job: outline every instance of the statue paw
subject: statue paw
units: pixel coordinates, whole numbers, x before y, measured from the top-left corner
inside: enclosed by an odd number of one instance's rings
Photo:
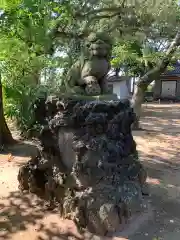
[[[75,86],[68,91],[73,94],[84,95],[85,93],[84,89],[83,88],[78,86]]]
[[[94,96],[102,94],[101,93],[101,89],[98,83],[96,82],[92,83],[87,84],[86,88],[85,86],[85,91],[87,95],[89,95],[93,96],[94,94]]]

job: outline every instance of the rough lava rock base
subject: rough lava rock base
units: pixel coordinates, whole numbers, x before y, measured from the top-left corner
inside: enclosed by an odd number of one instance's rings
[[[52,204],[58,203],[62,216],[74,220],[80,228],[86,228],[91,232],[102,235],[118,230],[120,224],[129,218],[131,214],[142,210],[142,190],[146,180],[147,175],[142,165],[138,160],[138,155],[136,149],[136,145],[131,132],[131,126],[135,118],[133,111],[130,106],[129,101],[93,101],[85,100],[63,99],[56,97],[49,97],[44,104],[44,116],[37,116],[37,120],[42,126],[42,130],[40,136],[41,148],[38,156],[32,159],[26,164],[20,168],[18,177],[20,190],[28,190],[43,197]]]

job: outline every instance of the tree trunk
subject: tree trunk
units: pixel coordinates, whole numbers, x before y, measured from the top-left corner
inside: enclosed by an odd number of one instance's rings
[[[145,85],[143,86],[137,86],[134,91],[132,98],[132,103],[134,111],[136,115],[136,117],[135,121],[133,125],[133,129],[135,130],[139,130],[140,128],[140,124],[139,122],[142,111],[142,104],[144,100],[145,92],[147,88],[147,86]]]
[[[141,114],[142,110],[142,106],[144,99],[145,92],[149,84],[154,80],[160,80],[160,76],[166,69],[169,64],[171,59],[177,48],[180,44],[180,29],[179,29],[175,37],[168,48],[163,59],[158,63],[156,67],[152,69],[142,76],[136,84],[136,88],[133,95],[132,100],[132,106],[136,115],[136,119],[135,123],[133,127],[135,129],[139,129],[139,121]]]
[[[13,138],[11,133],[8,127],[4,116],[3,105],[2,88],[1,79],[1,75],[0,78],[0,147],[1,149],[4,145],[8,145],[13,143],[16,141]]]

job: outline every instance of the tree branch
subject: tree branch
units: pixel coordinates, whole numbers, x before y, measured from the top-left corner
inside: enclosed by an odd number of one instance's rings
[[[75,17],[81,17],[83,18],[88,16],[86,15],[96,15],[100,13],[109,12],[109,13],[112,12],[110,13],[115,12],[120,12],[122,9],[123,7],[124,9],[126,0],[122,0],[122,1],[119,6],[107,7],[96,9],[94,9],[86,13],[82,14],[78,12],[75,13]]]
[[[165,55],[162,60],[158,63],[156,67],[146,73],[145,75],[141,77],[137,84],[137,86],[141,87],[146,86],[148,86],[151,82],[159,77],[161,73],[163,73],[166,69],[169,64],[171,59],[177,48],[180,44],[180,27],[178,31],[178,32],[165,53]]]
[[[93,16],[98,14],[101,13],[106,13],[104,12],[109,13],[115,12],[118,13],[121,11],[122,7],[122,6],[117,7],[117,6],[115,7],[105,7],[107,8],[94,9],[86,13],[82,14],[79,12],[74,13],[74,17],[77,18],[84,18],[88,16],[93,15]]]
[[[94,20],[98,20],[99,18],[99,20],[104,19],[108,19],[116,17],[119,13],[116,12],[116,13],[109,15],[106,14],[102,15],[97,15],[96,17],[96,15],[91,18],[92,19],[89,19],[87,23],[86,23],[83,31],[84,31],[91,25]]]
[[[87,36],[88,34],[88,33],[87,29],[94,20],[109,18],[112,18],[120,14],[124,8],[125,7],[124,4],[126,0],[123,0],[120,6],[111,7],[107,7],[98,9],[94,9],[88,12],[84,13],[83,14],[78,11],[73,14],[74,19],[87,19],[87,22],[84,27],[81,34],[80,34],[77,36],[76,34],[76,38],[83,38]],[[54,28],[52,29],[50,34],[55,38],[60,36],[66,38],[70,38],[75,37],[75,34],[73,33],[62,31],[59,30],[61,23],[61,19],[59,22],[58,20]],[[100,14],[102,15],[99,15]]]
[[[120,6],[104,8],[99,9],[95,9],[91,11],[88,12],[86,16],[86,14],[81,15],[82,18],[82,16],[87,17],[87,15],[94,15],[88,19],[86,24],[85,25],[83,29],[85,29],[82,31],[85,31],[90,25],[95,20],[108,18],[107,19],[113,18],[117,16],[120,16],[120,20],[121,18],[120,13],[122,13],[125,7],[125,1],[127,0],[123,0]],[[100,13],[105,13],[101,15],[97,15]]]

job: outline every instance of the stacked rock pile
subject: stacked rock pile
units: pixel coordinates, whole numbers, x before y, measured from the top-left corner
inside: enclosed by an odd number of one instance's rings
[[[85,228],[94,233],[104,235],[107,233],[116,231],[121,223],[128,219],[131,214],[142,210],[142,189],[147,177],[146,172],[141,164],[138,160],[138,155],[136,149],[136,144],[133,138],[131,130],[131,126],[134,121],[135,117],[128,101],[92,101],[68,99],[62,99],[55,97],[51,97],[46,101],[44,118],[40,140],[42,147],[39,154],[36,158],[32,159],[24,166],[20,168],[18,178],[21,190],[28,190],[44,197],[52,203],[56,202],[60,206],[62,217],[73,219],[80,227]]]

